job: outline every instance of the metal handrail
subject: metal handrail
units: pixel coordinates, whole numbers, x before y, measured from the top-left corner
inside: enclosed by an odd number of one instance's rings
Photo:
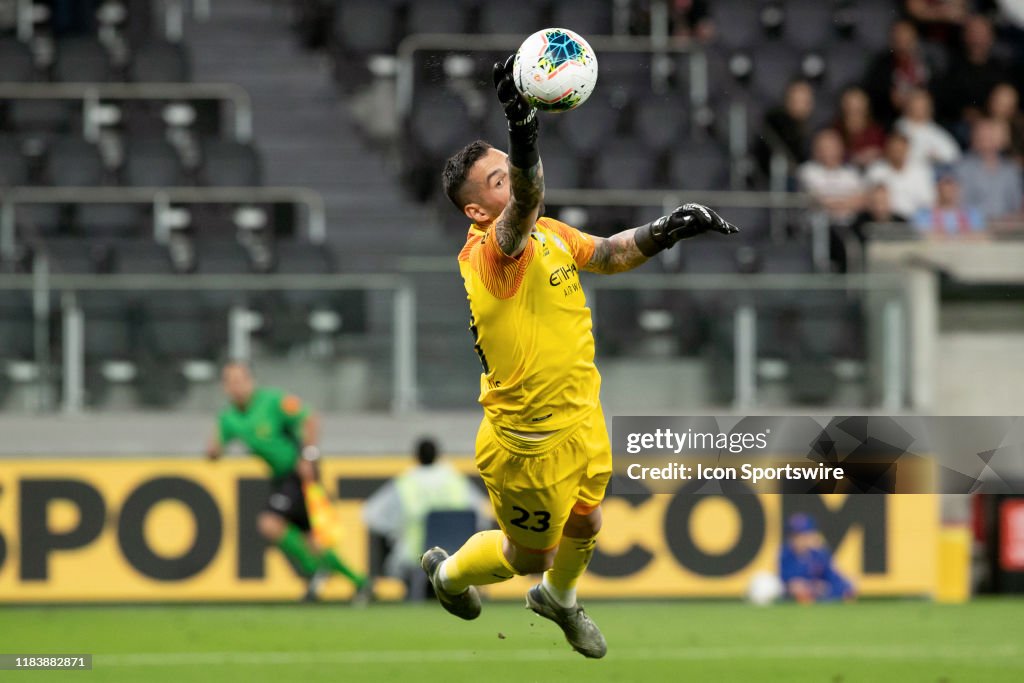
[[[46,304],[34,306],[36,361],[41,368],[47,365],[49,356],[50,320],[48,307],[52,293],[60,293],[63,335],[63,411],[70,413],[80,412],[83,406],[85,350],[84,345],[84,327],[87,322],[77,300],[77,293],[87,291],[259,291],[302,290],[335,291],[391,291],[394,297],[392,317],[392,408],[397,414],[415,409],[418,399],[416,376],[416,292],[412,281],[404,274],[349,273],[326,275],[283,274],[247,275],[218,275],[52,274],[44,257],[37,257],[33,275],[0,275],[0,290],[24,290],[32,292],[34,300]],[[229,330],[232,348],[248,349],[251,329],[243,308],[235,307],[229,311]],[[49,390],[45,381],[40,389],[44,394]]]
[[[153,204],[155,209],[165,208],[173,202],[198,204],[203,203],[294,203],[305,207],[306,235],[311,242],[322,243],[326,238],[326,207],[323,197],[317,192],[308,188],[279,186],[238,187],[40,187],[19,186],[0,189],[0,255],[10,257],[14,252],[16,241],[16,208],[17,204],[103,203],[126,204]]]
[[[253,114],[251,98],[246,90],[237,84],[229,83],[0,83],[0,100],[37,100],[41,99],[60,100],[81,100],[86,103],[96,103],[102,100],[222,100],[231,103],[234,135],[239,142],[252,140]],[[83,117],[88,114],[83,109]]]

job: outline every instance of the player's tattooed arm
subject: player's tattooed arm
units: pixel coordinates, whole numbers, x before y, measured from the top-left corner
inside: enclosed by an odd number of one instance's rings
[[[616,234],[608,238],[593,237],[595,244],[595,249],[590,259],[583,269],[592,272],[604,274],[612,274],[627,271],[637,267],[648,260],[640,251],[636,244],[634,234],[637,229],[633,228]]]
[[[509,162],[510,201],[495,223],[494,233],[499,247],[505,255],[516,256],[525,248],[526,241],[537,220],[544,194],[544,180],[542,163],[539,161],[527,169],[518,168]]]

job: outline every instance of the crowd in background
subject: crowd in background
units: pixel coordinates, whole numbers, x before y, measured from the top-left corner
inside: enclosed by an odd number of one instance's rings
[[[862,80],[843,89],[836,110],[827,125],[815,127],[811,122],[819,119],[813,82],[798,79],[789,84],[783,102],[765,115],[764,125],[795,166],[795,187],[809,193],[827,213],[834,228],[851,231],[863,239],[863,224],[909,222],[920,234],[932,237],[975,237],[1020,226],[1024,216],[1024,192],[1021,163],[1024,158],[1024,115],[1020,106],[1021,68],[1012,66],[1014,55],[1002,52],[991,15],[970,12],[966,1],[939,0],[935,2],[907,0],[905,16],[889,27],[889,47],[870,59]],[[1008,30],[1020,37],[1019,29],[1009,26]]]

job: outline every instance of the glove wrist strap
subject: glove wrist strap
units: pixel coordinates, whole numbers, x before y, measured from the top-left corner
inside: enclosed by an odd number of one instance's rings
[[[660,243],[661,232],[656,224],[661,220],[657,221],[651,222],[637,228],[634,233],[634,240],[638,249],[644,256],[649,258],[664,250],[666,247]]]

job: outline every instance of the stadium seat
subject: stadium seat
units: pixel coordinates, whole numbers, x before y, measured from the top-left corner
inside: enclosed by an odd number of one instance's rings
[[[181,44],[150,40],[142,44],[132,57],[129,67],[129,78],[135,82],[155,82],[168,83],[189,81],[191,71],[187,53]]]
[[[633,129],[648,150],[656,154],[663,153],[684,140],[688,134],[689,126],[688,114],[690,110],[687,98],[680,94],[673,93],[665,95],[647,95],[634,103]]]
[[[635,97],[643,97],[651,92],[652,53],[608,51],[599,55],[599,82],[598,89],[617,104]],[[678,84],[676,89],[683,91]]]
[[[475,510],[436,510],[428,513],[425,520],[424,545],[420,552],[432,547],[459,548],[477,531],[477,516]],[[409,591],[406,599],[416,601],[428,597],[426,574],[417,570],[410,578]]]
[[[29,360],[34,357],[34,337],[31,292],[12,290],[0,290],[0,361]]]
[[[752,50],[753,68],[751,80],[751,87],[764,103],[770,105],[777,104],[783,97],[787,84],[801,73],[801,53],[784,43],[778,42],[770,42],[758,46]]]
[[[109,54],[106,49],[98,40],[86,38],[73,38],[60,41],[57,45],[53,69],[53,76],[55,81],[80,83],[93,82],[106,82],[114,80],[114,73]]]
[[[73,222],[76,229],[80,234],[95,238],[114,238],[137,237],[152,231],[152,227],[148,219],[145,206],[138,204],[82,203],[75,206]]]
[[[467,132],[474,130],[474,125],[461,99],[453,93],[434,93],[416,101],[408,129],[414,144],[430,158],[434,159],[445,158],[454,149],[467,142]]]
[[[47,150],[46,175],[53,186],[73,187],[78,186],[95,186],[103,184],[105,173],[103,162],[97,147],[77,137],[70,136],[54,140]]]
[[[786,0],[783,6],[785,14],[782,39],[785,43],[804,51],[820,48],[836,37],[834,18],[834,4],[829,0]]]
[[[17,140],[9,137],[1,137],[0,142],[0,187],[8,187],[26,185],[29,179],[29,165],[27,160],[21,153],[20,146]]]
[[[889,27],[899,17],[897,5],[889,0],[859,0],[846,4],[842,13],[850,19],[853,31],[853,36],[862,47],[866,58],[876,51],[884,49],[888,45]]]
[[[202,146],[203,158],[201,176],[203,184],[215,187],[238,187],[259,186],[262,181],[262,173],[260,157],[256,149],[251,145],[234,141],[217,139],[207,139]]]
[[[760,38],[763,32],[760,16],[760,8],[759,3],[748,0],[717,0],[710,4],[709,10],[712,19],[719,28],[716,34],[718,42],[722,45],[729,48],[743,48],[751,46]]]
[[[729,179],[729,161],[726,151],[711,141],[681,145],[671,157],[669,164],[669,182],[672,189],[691,190],[718,190],[728,187]]]
[[[594,187],[601,189],[625,189],[629,190],[650,189],[659,184],[657,168],[657,158],[646,150],[638,139],[619,138],[606,143],[595,160]]]
[[[860,82],[864,75],[870,55],[859,44],[846,41],[833,41],[824,51],[825,68],[823,82],[826,97],[837,97],[842,90],[849,86]]]
[[[607,98],[596,92],[587,104],[571,116],[565,116],[558,120],[560,134],[579,155],[590,156],[598,152],[616,134],[620,120],[620,113]]]
[[[196,259],[194,272],[198,275],[248,275],[254,272],[249,258],[244,248],[237,241],[224,239],[197,239],[194,244]],[[249,292],[245,290],[219,290],[200,290],[196,293],[197,299],[203,307],[215,310],[226,310],[232,306],[245,305],[248,299]]]
[[[558,189],[571,189],[583,187],[583,179],[580,161],[565,142],[558,135],[546,135],[540,144],[546,187]]]
[[[124,168],[124,180],[127,185],[145,187],[178,186],[185,184],[183,171],[179,157],[173,146],[162,138],[150,138],[148,139],[129,139],[126,144]]]
[[[25,133],[31,133],[43,136],[80,130],[82,113],[81,103],[66,100],[52,99],[23,100],[10,100],[7,110],[7,123],[9,128]]]
[[[418,0],[409,4],[406,20],[406,33],[410,35],[414,34],[435,33],[467,33],[469,15],[466,8],[461,3],[450,0]]]
[[[610,35],[613,31],[613,2],[595,2],[577,3],[555,2],[553,7],[552,26],[567,28],[585,37],[601,35]]]
[[[505,0],[482,0],[479,12],[479,31],[484,34],[513,34],[527,36],[547,26],[545,22],[545,3],[537,0],[520,0],[511,4]]]
[[[396,46],[397,12],[390,3],[379,0],[339,0],[336,5],[333,32],[335,40],[342,49],[350,54],[387,53],[394,53]]]
[[[22,83],[37,80],[38,76],[35,68],[31,51],[28,46],[16,40],[6,38],[0,40],[0,82],[9,83]]]

